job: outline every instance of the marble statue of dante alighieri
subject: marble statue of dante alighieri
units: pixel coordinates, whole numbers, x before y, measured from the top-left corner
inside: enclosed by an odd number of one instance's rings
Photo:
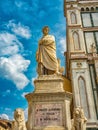
[[[56,38],[52,35],[47,34],[49,33],[49,29],[48,26],[46,26],[42,29],[43,35],[43,36],[39,41],[38,49],[36,55],[36,59],[38,63],[38,74],[41,75],[49,74],[53,74],[58,72],[58,64],[56,54],[56,50],[55,39]]]

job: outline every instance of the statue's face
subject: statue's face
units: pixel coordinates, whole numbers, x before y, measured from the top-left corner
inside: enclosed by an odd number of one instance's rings
[[[43,30],[43,34],[47,35],[49,31],[49,28],[44,28]]]

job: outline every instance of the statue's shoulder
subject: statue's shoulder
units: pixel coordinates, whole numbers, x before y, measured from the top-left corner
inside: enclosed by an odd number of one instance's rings
[[[55,37],[52,35],[47,35],[46,37],[54,41],[55,41]]]

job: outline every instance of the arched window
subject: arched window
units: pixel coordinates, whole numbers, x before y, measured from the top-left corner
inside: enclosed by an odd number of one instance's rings
[[[91,10],[94,11],[94,7],[91,7]]]
[[[86,11],[89,11],[89,8],[87,6]]]
[[[81,11],[84,11],[84,8],[81,8]]]
[[[78,79],[79,88],[80,98],[80,102],[83,109],[86,117],[89,118],[89,112],[88,103],[86,89],[86,84],[84,79],[81,75]]]
[[[76,50],[80,50],[81,49],[80,45],[79,34],[76,32],[73,33],[73,37],[74,49]]]
[[[77,24],[76,14],[73,12],[71,14],[71,24]]]
[[[98,10],[98,7],[96,7],[96,10]]]

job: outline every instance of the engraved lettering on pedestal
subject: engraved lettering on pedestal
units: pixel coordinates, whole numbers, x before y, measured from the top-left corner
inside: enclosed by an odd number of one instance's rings
[[[34,126],[44,126],[53,125],[57,125],[62,126],[63,122],[62,121],[62,104],[52,103],[48,103],[50,104],[46,103],[43,104],[41,103],[37,104],[35,104],[35,116],[34,114],[35,119]]]

